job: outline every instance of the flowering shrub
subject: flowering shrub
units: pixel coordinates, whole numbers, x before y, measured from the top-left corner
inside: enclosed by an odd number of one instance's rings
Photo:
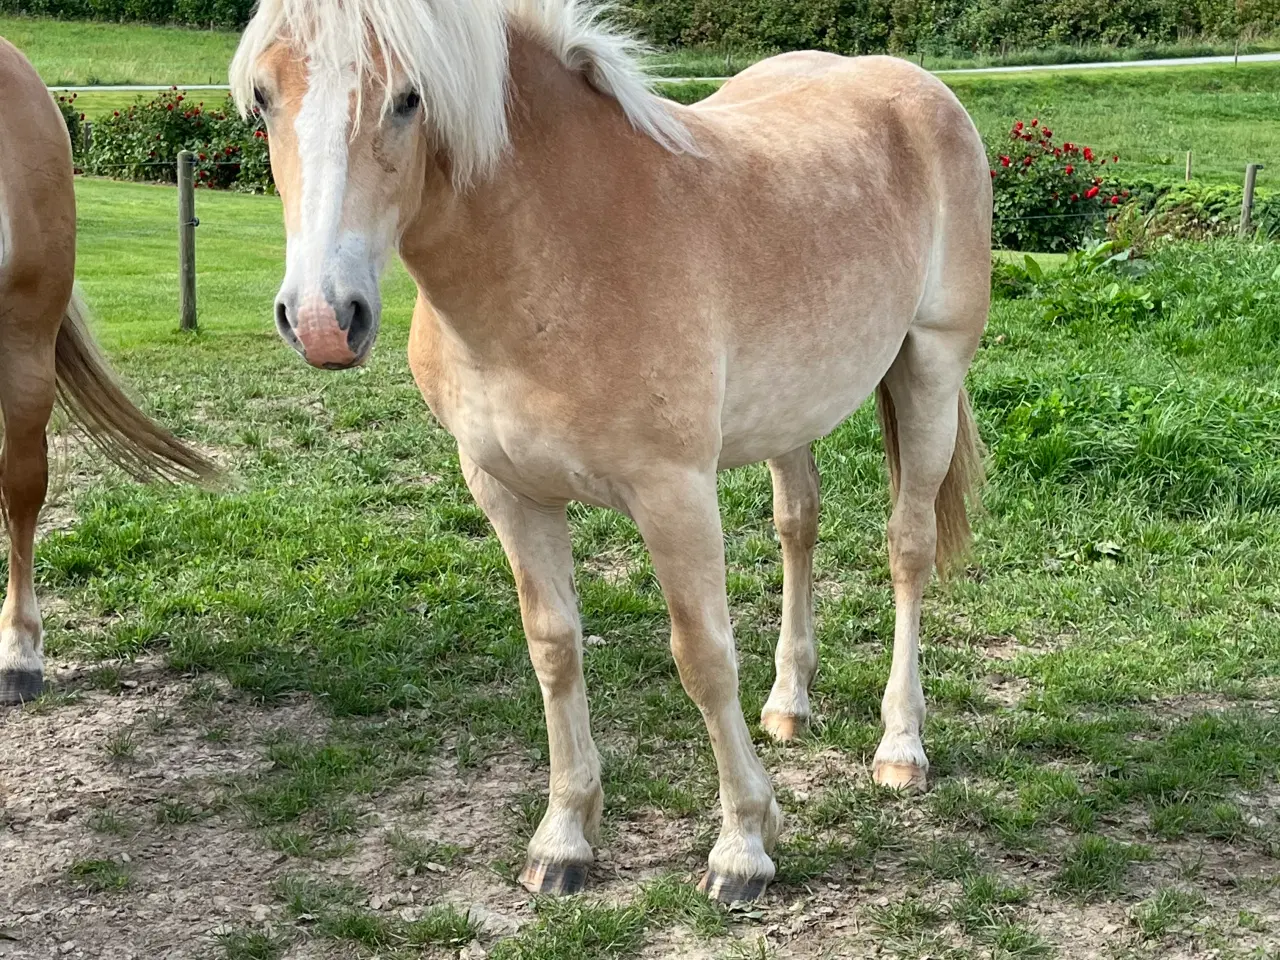
[[[73,93],[69,95],[59,95],[55,97],[55,101],[62,116],[68,132],[72,147],[73,156],[79,156],[82,146],[83,127],[84,115],[75,104],[78,94]]]
[[[87,172],[122,179],[175,182],[177,153],[185,149],[196,154],[196,186],[262,192],[274,190],[269,167],[266,131],[258,117],[246,122],[239,117],[229,100],[211,109],[174,87],[148,102],[141,102],[100,119],[95,125],[92,147],[84,161]]]
[[[1055,138],[1053,131],[1036,119],[1015,122],[1006,141],[989,155],[994,199],[993,241],[999,246],[1033,252],[1065,251],[1080,248],[1090,237],[1101,234],[1108,212],[1126,201],[1130,194],[1109,175],[1119,157],[1097,156],[1091,148]]]

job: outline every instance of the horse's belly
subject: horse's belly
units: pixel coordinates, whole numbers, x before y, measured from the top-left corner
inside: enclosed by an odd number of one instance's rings
[[[790,452],[831,432],[868,398],[898,354],[909,320],[898,324],[887,324],[874,332],[865,330],[841,344],[834,338],[823,347],[808,350],[777,344],[770,350],[753,349],[745,356],[739,356],[728,370],[722,419],[721,469],[762,461]]]

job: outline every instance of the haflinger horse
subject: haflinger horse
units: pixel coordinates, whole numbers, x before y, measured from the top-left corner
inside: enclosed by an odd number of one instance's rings
[[[38,697],[43,687],[43,628],[33,580],[33,553],[38,514],[45,499],[48,475],[46,431],[56,400],[105,455],[139,478],[206,479],[216,474],[212,463],[144,416],[116,382],[88,332],[86,308],[74,290],[76,216],[71,149],[67,128],[46,87],[22,54],[0,37],[0,407],[3,411],[3,455],[0,461],[0,500],[9,533],[8,587],[0,614],[0,704],[18,703]]]
[[[650,553],[670,612],[672,649],[682,685],[703,714],[717,761],[723,822],[702,887],[722,901],[757,897],[771,878],[781,815],[740,708],[716,471],[765,460],[771,469],[785,580],[775,683],[762,714],[763,728],[784,741],[805,730],[816,664],[811,583],[820,489],[811,447],[877,390],[895,502],[887,530],[897,621],[874,780],[892,788],[924,788],[928,764],[921,739],[925,708],[918,667],[921,596],[936,561],[953,559],[968,540],[966,502],[979,478],[982,454],[962,384],[989,312],[991,190],[983,146],[969,116],[943,84],[903,60],[808,53],[780,55],[746,70],[696,107],[681,107],[650,92],[630,41],[577,0],[261,0],[230,68],[240,108],[264,115],[287,232],[287,267],[274,309],[279,333],[315,367],[346,368],[365,359],[379,330],[378,278],[394,246],[419,287],[409,347],[412,371],[430,409],[455,438],[468,487],[492,523],[513,568],[530,655],[543,694],[551,764],[548,808],[530,843],[522,881],[533,892],[571,892],[583,887],[602,813],[601,769],[591,734],[566,506],[572,500],[619,509],[635,521]]]

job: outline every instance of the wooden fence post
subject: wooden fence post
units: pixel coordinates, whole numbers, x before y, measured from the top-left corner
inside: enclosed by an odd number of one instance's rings
[[[196,285],[195,232],[198,220],[195,216],[194,183],[194,153],[184,150],[179,153],[177,165],[180,293],[180,328],[185,331],[197,330]]]
[[[1264,164],[1250,163],[1246,168],[1239,233],[1240,238],[1246,238],[1253,232],[1253,228],[1251,216],[1253,204],[1257,171],[1263,168]]]
[[[92,146],[93,136],[93,122],[84,120],[82,128],[81,149],[83,155],[87,156]]]
[[[1186,163],[1185,180],[1190,181],[1192,178],[1192,151],[1188,149],[1186,156]]]

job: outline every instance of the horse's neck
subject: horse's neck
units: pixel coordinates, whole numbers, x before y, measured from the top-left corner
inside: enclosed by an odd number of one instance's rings
[[[662,148],[637,136],[617,104],[591,88],[582,77],[571,72],[537,42],[515,31],[511,32],[509,114],[512,142],[498,170],[488,179],[457,194],[448,183],[447,171],[435,171],[428,177],[421,212],[401,240],[401,256],[431,301],[457,323],[505,322],[506,318],[494,317],[505,291],[516,292],[529,280],[528,272],[556,268],[549,260],[564,243],[578,244],[582,230],[608,230],[620,191],[626,191],[643,159],[636,154],[662,154]]]

